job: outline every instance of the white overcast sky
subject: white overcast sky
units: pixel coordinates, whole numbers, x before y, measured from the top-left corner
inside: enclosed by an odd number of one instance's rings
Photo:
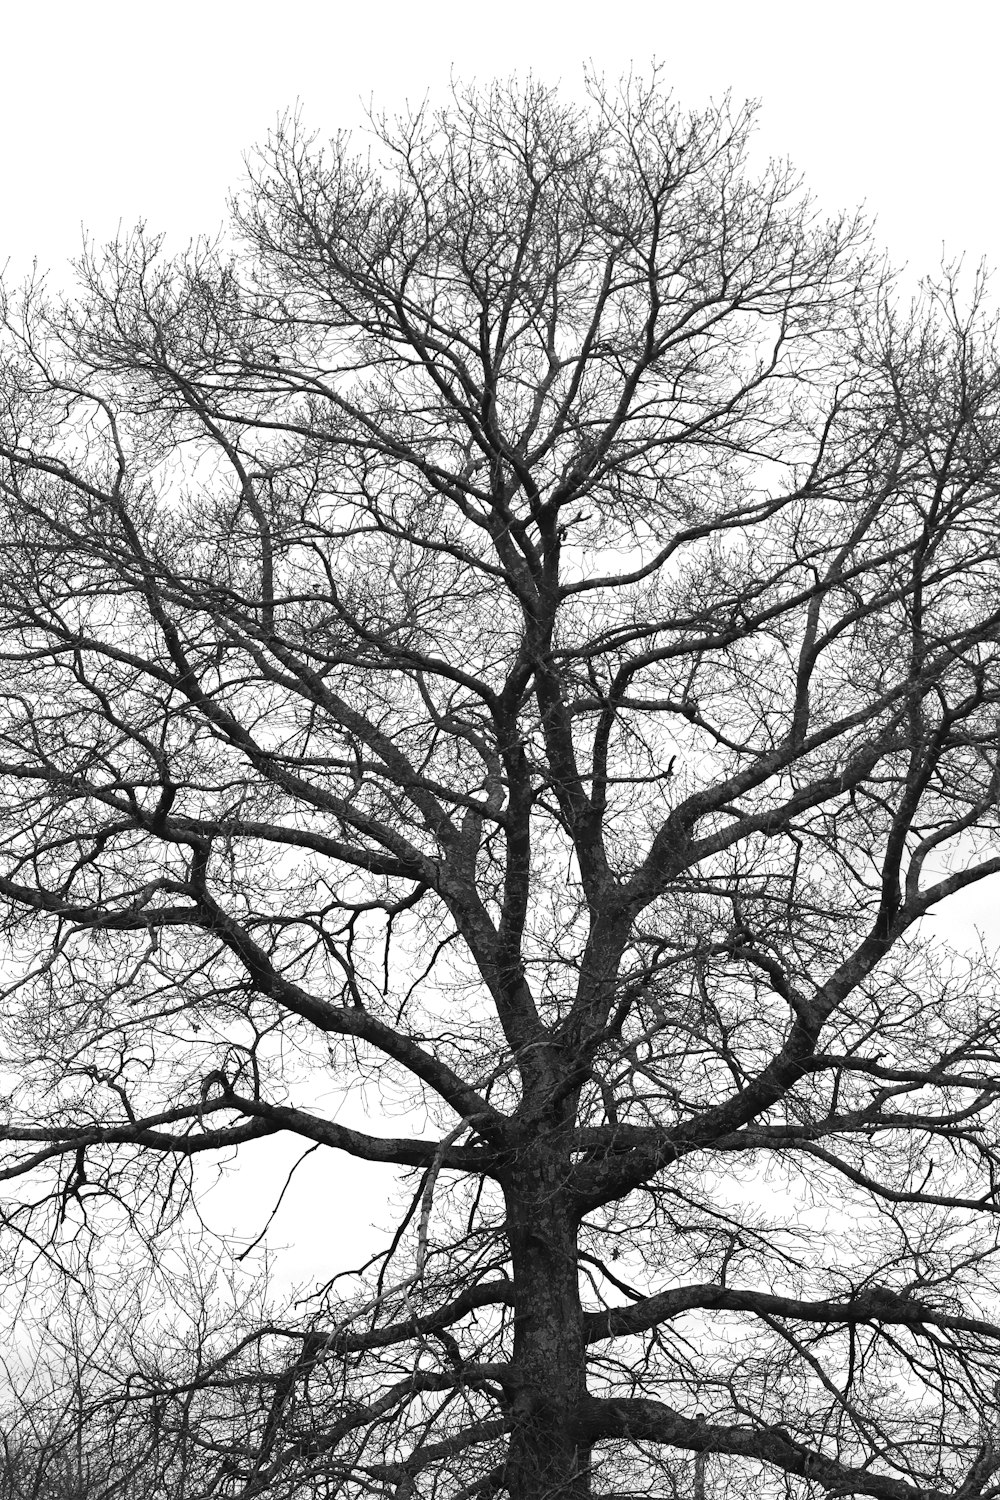
[[[761,141],[768,151],[793,157],[824,204],[832,209],[867,201],[893,257],[922,272],[948,254],[1000,260],[996,156],[1000,7],[995,0],[826,0],[662,0],[659,4],[628,0],[413,0],[292,0],[264,5],[250,0],[176,0],[155,5],[126,0],[7,0],[2,28],[0,258],[20,273],[34,258],[54,269],[79,248],[82,224],[102,239],[139,218],[181,239],[219,225],[227,192],[240,178],[243,154],[298,99],[308,120],[323,131],[360,122],[362,99],[392,108],[443,90],[451,70],[464,80],[527,70],[577,88],[586,59],[610,75],[657,58],[682,102],[695,104],[727,90],[762,102]]]
[[[86,228],[100,241],[141,219],[179,244],[222,223],[227,192],[241,179],[243,153],[264,137],[280,113],[299,102],[307,121],[323,132],[363,123],[362,105],[369,100],[389,110],[444,92],[451,72],[466,81],[526,71],[578,91],[585,61],[611,77],[656,58],[682,103],[697,105],[726,92],[761,100],[759,144],[766,153],[791,156],[824,206],[832,211],[865,203],[893,260],[917,274],[933,270],[943,256],[1000,262],[1000,203],[997,168],[1000,7],[996,0],[827,0],[674,0],[569,4],[563,0],[290,0],[265,6],[250,0],[176,0],[155,5],[131,0],[6,0],[2,24],[0,259],[15,280],[36,260],[60,279]],[[329,1244],[378,1216],[386,1173],[326,1160],[320,1152],[305,1165],[270,1240],[295,1245],[291,1274],[321,1280],[335,1268]],[[215,1198],[207,1216],[219,1227],[234,1219],[252,1234],[262,1223],[290,1152],[275,1144],[248,1162],[250,1174]],[[996,898],[983,896],[974,913],[988,924]]]

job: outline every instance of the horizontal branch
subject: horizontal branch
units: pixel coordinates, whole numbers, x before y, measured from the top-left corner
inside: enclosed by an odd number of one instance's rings
[[[615,1438],[661,1444],[698,1453],[723,1454],[759,1460],[791,1475],[807,1479],[833,1495],[872,1496],[879,1500],[947,1500],[945,1492],[873,1472],[871,1468],[842,1464],[797,1441],[781,1426],[763,1425],[759,1428],[711,1423],[702,1418],[688,1418],[663,1403],[647,1398],[589,1398],[585,1401],[583,1426],[590,1441]]]
[[[334,1453],[338,1444],[362,1428],[372,1429],[381,1421],[391,1417],[402,1407],[426,1394],[451,1392],[457,1388],[479,1388],[509,1384],[511,1373],[507,1364],[470,1364],[457,1371],[416,1370],[390,1387],[368,1405],[345,1404],[344,1413],[319,1436],[300,1438],[287,1448],[265,1469],[260,1470],[244,1492],[247,1497],[266,1493],[280,1473],[296,1463]],[[480,1426],[481,1441],[495,1436],[494,1429]],[[354,1469],[363,1469],[363,1464],[354,1464]],[[456,1448],[463,1446],[459,1440]]]
[[[725,1310],[811,1323],[852,1325],[872,1323],[930,1326],[973,1334],[1000,1341],[1000,1326],[989,1321],[940,1311],[914,1297],[896,1293],[888,1288],[870,1287],[852,1298],[804,1299],[703,1282],[669,1290],[628,1305],[586,1314],[586,1333],[589,1342],[635,1334],[655,1327],[664,1322],[690,1310]]]
[[[202,1108],[196,1105],[183,1106],[140,1119],[107,1126],[79,1125],[30,1126],[9,1123],[0,1127],[0,1145],[6,1142],[38,1146],[34,1152],[11,1165],[0,1167],[0,1181],[13,1179],[26,1174],[47,1161],[92,1147],[112,1145],[136,1145],[156,1152],[180,1156],[191,1156],[205,1151],[222,1150],[276,1133],[282,1126],[262,1118],[248,1120],[242,1124],[187,1134],[160,1129],[162,1125],[184,1121],[191,1122],[223,1106],[210,1104]]]
[[[365,1160],[414,1167],[433,1167],[490,1175],[498,1171],[498,1153],[480,1148],[464,1147],[406,1137],[378,1137],[321,1118],[301,1109],[245,1097],[226,1090],[223,1096],[225,1104],[246,1116],[268,1122],[273,1130],[284,1130]]]

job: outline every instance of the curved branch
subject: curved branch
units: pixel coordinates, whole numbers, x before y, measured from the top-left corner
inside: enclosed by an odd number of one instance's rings
[[[643,1398],[590,1398],[585,1403],[583,1424],[592,1443],[609,1438],[624,1438],[681,1448],[696,1453],[716,1453],[754,1459],[767,1463],[787,1474],[807,1479],[834,1495],[872,1496],[879,1500],[949,1500],[946,1492],[875,1473],[867,1466],[858,1467],[839,1463],[793,1438],[783,1427],[767,1425],[759,1428],[711,1423],[701,1418],[690,1419],[661,1402]]]
[[[703,1282],[665,1291],[625,1306],[586,1314],[587,1341],[595,1342],[645,1331],[695,1308],[733,1311],[803,1322],[844,1325],[871,1324],[899,1324],[918,1328],[924,1325],[974,1334],[1000,1342],[1000,1326],[986,1320],[942,1312],[919,1300],[881,1287],[870,1287],[852,1298],[804,1299]]]

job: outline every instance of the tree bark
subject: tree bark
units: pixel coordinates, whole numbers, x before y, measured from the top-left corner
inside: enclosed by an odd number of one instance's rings
[[[589,1446],[581,1417],[586,1396],[586,1343],[577,1269],[577,1217],[569,1202],[566,1187],[569,1170],[568,1152],[532,1147],[521,1155],[507,1190],[508,1229],[514,1281],[514,1332],[513,1363],[517,1383],[512,1402],[514,1423],[504,1482],[512,1500],[587,1500],[591,1494]]]

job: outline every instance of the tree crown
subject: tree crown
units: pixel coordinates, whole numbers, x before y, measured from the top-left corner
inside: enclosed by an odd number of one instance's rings
[[[197,1160],[277,1133],[415,1173],[413,1198],[389,1250],[348,1295],[337,1280],[304,1306],[101,1386],[95,1420],[130,1434],[128,1475],[174,1496],[280,1494],[582,1497],[705,1483],[705,1463],[791,1492],[913,1497],[992,1493],[993,1277],[999,1022],[992,960],[930,941],[920,920],[946,898],[998,872],[998,361],[984,281],[964,301],[948,275],[905,310],[859,219],[821,219],[786,166],[747,166],[748,112],[681,112],[654,80],[568,106],[536,82],[456,93],[448,107],[377,125],[368,157],[285,124],[258,157],[227,238],[173,257],[143,231],[84,257],[73,298],[33,288],[4,302],[0,515],[0,838],[12,975],[4,1031],[15,1087],[4,1128],[10,1223],[32,1243],[159,1211]],[[423,1114],[413,1133],[390,1136],[371,1118],[374,1095]],[[760,1181],[780,1183],[803,1223],[761,1202]],[[832,1229],[808,1208],[839,1202]]]

